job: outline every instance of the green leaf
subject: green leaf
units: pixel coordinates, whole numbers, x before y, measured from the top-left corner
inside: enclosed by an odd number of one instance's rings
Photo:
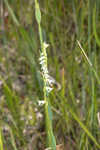
[[[52,131],[48,131],[48,145],[52,150],[56,150],[56,141]]]
[[[36,19],[38,23],[39,25],[41,21],[41,14],[38,2],[36,0],[35,2],[35,13]]]
[[[48,112],[49,118],[52,122],[52,113],[51,108],[49,103],[48,106]]]
[[[93,13],[93,30],[96,41],[96,42],[98,45],[99,47],[100,45],[100,40],[97,33],[96,28],[96,5],[95,5]]]
[[[0,150],[3,150],[3,143],[2,134],[1,127],[0,129]]]
[[[46,128],[48,136],[47,140],[48,138],[48,145],[51,149],[52,150],[56,150],[56,142],[55,137],[53,133],[52,124],[52,113],[50,103],[46,106]]]

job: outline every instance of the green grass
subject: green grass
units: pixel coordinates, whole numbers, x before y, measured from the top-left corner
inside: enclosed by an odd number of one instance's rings
[[[99,51],[100,43],[99,33],[100,23],[100,4],[99,0],[78,1],[80,0],[60,1],[57,0],[53,1],[48,0],[38,1],[28,0],[30,1],[18,0],[1,0],[0,5],[1,9],[0,32],[0,107],[0,150],[26,150],[30,149],[39,150],[44,150],[51,147],[52,150],[59,149],[64,150],[68,149],[73,150],[96,150],[100,149],[100,139],[99,128],[100,128],[97,116],[100,106],[100,76],[100,69],[99,65],[100,55]],[[47,93],[47,82],[44,74],[41,70],[41,66],[39,60],[42,52],[45,57],[46,68],[48,66],[49,73],[54,79],[53,92]],[[39,106],[39,100],[44,100],[45,104],[43,106]],[[49,44],[49,47],[46,49],[44,42]],[[58,88],[59,85],[62,89]]]

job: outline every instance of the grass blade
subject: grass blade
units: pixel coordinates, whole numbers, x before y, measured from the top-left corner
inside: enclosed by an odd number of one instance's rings
[[[14,22],[18,27],[20,25],[14,13],[13,12],[13,11],[9,5],[8,1],[6,0],[4,0],[5,3],[8,9],[8,11],[9,11],[11,16],[12,16]]]
[[[1,127],[0,130],[0,150],[3,150],[3,141]]]
[[[99,47],[100,45],[100,40],[96,30],[96,3],[93,11],[93,30],[96,41]]]
[[[100,80],[98,75],[93,66],[93,65],[89,59],[86,54],[79,41],[77,41],[78,44],[81,50],[87,61],[92,70],[92,72],[93,72],[95,77],[97,80],[98,84],[100,84]]]

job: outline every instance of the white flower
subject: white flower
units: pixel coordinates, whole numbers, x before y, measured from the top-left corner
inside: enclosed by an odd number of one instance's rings
[[[46,89],[49,94],[53,89],[54,88],[52,88],[48,86],[47,85]]]
[[[43,100],[39,100],[38,102],[39,106],[41,106],[45,104],[45,101]]]
[[[41,61],[45,59],[45,56],[42,56],[38,59]]]
[[[47,62],[47,58],[46,49],[49,45],[48,44],[44,42],[43,45],[43,52],[40,53],[40,58],[39,59],[41,67],[43,79],[44,77],[46,84],[46,92],[49,93],[51,92],[53,88],[51,88],[51,87],[54,82],[52,79],[52,77],[51,79],[48,73]],[[42,103],[43,102],[39,102],[40,106]]]
[[[45,59],[44,59],[41,61],[40,62],[41,66],[43,64],[45,64]]]
[[[50,45],[44,42],[43,44],[43,48],[45,49]]]

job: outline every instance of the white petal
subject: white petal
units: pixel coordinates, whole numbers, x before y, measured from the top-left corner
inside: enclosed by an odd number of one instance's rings
[[[44,42],[43,45],[45,49],[50,45]]]
[[[39,106],[41,106],[45,104],[45,101],[43,100],[39,100],[38,102]]]
[[[45,59],[45,56],[41,56],[39,59],[40,61]]]
[[[49,94],[53,89],[54,88],[52,88],[48,86],[47,85],[46,89]]]

